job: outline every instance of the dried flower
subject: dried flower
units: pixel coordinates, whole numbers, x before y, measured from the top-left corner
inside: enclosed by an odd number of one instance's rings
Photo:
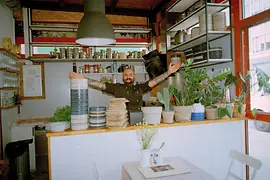
[[[145,121],[138,123],[135,125],[138,129],[136,131],[137,137],[142,147],[142,149],[146,149],[150,148],[151,145],[153,141],[158,129],[154,126],[152,126],[148,125]]]

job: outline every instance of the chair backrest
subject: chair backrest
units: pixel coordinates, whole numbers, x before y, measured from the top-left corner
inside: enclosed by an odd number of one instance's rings
[[[239,180],[243,180],[243,179],[236,175],[231,172],[230,171],[234,160],[241,162],[243,164],[248,165],[248,166],[253,168],[254,169],[252,174],[250,180],[254,180],[254,179],[256,175],[257,170],[259,170],[260,169],[262,165],[261,161],[250,156],[236,151],[234,150],[230,150],[230,156],[232,159],[229,169],[227,174],[226,179],[227,180],[229,176],[233,177],[235,179]]]

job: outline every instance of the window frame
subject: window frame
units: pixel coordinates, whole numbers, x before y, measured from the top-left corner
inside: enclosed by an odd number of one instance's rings
[[[244,17],[243,0],[231,0],[232,8],[232,12],[233,16],[232,17],[234,32],[234,40],[235,44],[234,48],[235,56],[234,60],[235,64],[235,73],[241,72],[242,74],[246,74],[249,69],[249,45],[248,28],[261,23],[265,22],[270,21],[270,9],[265,10],[247,18],[242,18]],[[270,113],[258,113],[256,119],[261,121],[270,122]],[[250,97],[248,95],[247,98],[247,111],[247,117],[253,119],[254,119],[250,110],[250,106],[249,105],[250,101]],[[237,96],[238,95],[239,95],[241,89],[242,88],[238,85],[235,90]],[[266,51],[266,46],[267,42],[265,42],[265,49]],[[252,47],[253,49],[257,49],[257,47]],[[257,46],[255,41],[254,45]]]

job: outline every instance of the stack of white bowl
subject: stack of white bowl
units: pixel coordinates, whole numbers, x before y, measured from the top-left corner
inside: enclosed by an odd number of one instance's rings
[[[200,34],[206,33],[206,18],[205,14],[203,14],[199,16],[199,28]],[[208,27],[208,31],[212,31],[213,30],[212,19],[212,14],[208,14],[207,17],[207,21],[208,21],[207,23]]]
[[[105,128],[106,126],[106,107],[94,106],[89,108],[89,119],[90,127],[93,128]]]
[[[71,97],[70,95],[71,101],[71,129],[74,130],[83,130],[88,128],[89,127],[88,120],[88,80],[86,79],[72,79],[71,82]]]

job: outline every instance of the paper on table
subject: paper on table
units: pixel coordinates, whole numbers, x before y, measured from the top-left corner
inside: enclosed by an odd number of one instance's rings
[[[164,164],[167,164],[173,167],[174,169],[166,171],[159,172],[155,172],[150,168],[142,168],[138,166],[138,170],[142,173],[144,177],[148,179],[164,177],[169,176],[178,175],[182,174],[191,173],[191,170],[184,164],[182,164],[176,161],[171,161],[167,163]]]

